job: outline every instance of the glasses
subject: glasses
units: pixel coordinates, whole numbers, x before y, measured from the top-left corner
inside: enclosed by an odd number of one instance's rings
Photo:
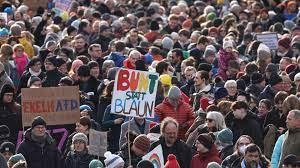
[[[206,117],[206,121],[209,122],[213,122],[215,120],[207,118]]]

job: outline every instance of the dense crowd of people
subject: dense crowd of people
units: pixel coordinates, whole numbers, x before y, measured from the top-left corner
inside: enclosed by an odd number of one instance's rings
[[[170,0],[72,0],[67,10],[56,9],[55,1],[49,0],[46,7],[40,7],[34,10],[27,6],[20,0],[3,0],[0,5],[0,24],[0,168],[21,168],[153,168],[154,164],[148,160],[143,160],[142,157],[158,146],[161,146],[165,168],[300,168],[300,2],[296,0]],[[40,116],[33,118],[31,126],[25,130],[22,125],[22,88],[66,87],[67,86],[79,86],[80,104],[80,119],[67,128],[71,131],[62,147],[58,148],[56,140],[47,129],[47,119]],[[110,112],[116,75],[121,68],[159,73],[155,105],[155,118],[128,117]],[[89,154],[89,134],[92,129],[107,132],[107,151],[102,157]],[[268,41],[257,38],[267,34]],[[24,130],[21,142],[16,141]]]

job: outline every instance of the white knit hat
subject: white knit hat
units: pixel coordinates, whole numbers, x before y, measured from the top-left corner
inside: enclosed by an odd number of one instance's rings
[[[88,144],[88,140],[87,136],[83,133],[77,133],[73,136],[72,141],[73,144],[75,141],[82,141],[86,143],[84,144]]]
[[[229,47],[234,48],[233,46],[233,42],[230,40],[225,40],[223,43],[223,49],[225,49]]]
[[[123,159],[120,156],[113,154],[109,151],[108,151],[103,155],[107,158],[104,161],[106,168],[114,168],[120,166],[124,166],[124,164],[125,164]]]

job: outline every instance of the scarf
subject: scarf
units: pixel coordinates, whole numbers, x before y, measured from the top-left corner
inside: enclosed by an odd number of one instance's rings
[[[13,57],[15,62],[17,73],[17,78],[19,79],[25,70],[28,62],[27,54],[26,56],[25,52],[22,56],[18,57],[15,54]]]
[[[39,71],[40,72],[34,72],[30,67],[29,69],[29,73],[33,76],[34,76],[38,77],[39,76],[41,72],[41,68]]]

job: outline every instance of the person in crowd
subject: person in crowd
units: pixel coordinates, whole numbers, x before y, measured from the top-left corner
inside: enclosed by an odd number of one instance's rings
[[[270,164],[268,160],[263,156],[261,151],[259,147],[253,143],[248,145],[247,146],[245,149],[244,159],[242,160],[241,167],[256,167],[254,168],[263,167],[269,167]]]
[[[68,154],[65,160],[64,165],[65,168],[84,167],[88,167],[93,158],[93,156],[88,153],[88,140],[87,136],[83,133],[77,133],[73,136],[72,141],[72,149]]]
[[[237,141],[236,142],[234,148],[234,152],[233,154],[228,156],[224,159],[222,163],[222,167],[227,168],[236,167],[240,167],[241,163],[245,153],[245,150],[246,146],[252,143],[253,143],[253,141],[251,137],[247,135],[241,135]]]
[[[233,154],[234,150],[233,152],[234,145],[233,147],[233,134],[231,130],[227,128],[225,128],[223,129],[217,133],[216,140],[217,149],[219,150],[220,154],[220,158],[223,160],[228,156],[232,154]]]
[[[4,156],[7,161],[9,160],[9,158],[15,154],[16,147],[15,146],[12,142],[3,142],[0,146],[0,153]]]
[[[21,161],[27,162],[26,161],[23,155],[21,154],[16,154],[12,156],[11,156],[7,162],[8,167],[11,168],[16,164]]]
[[[12,86],[12,87],[14,86],[13,82],[9,76],[7,74],[4,68],[5,68],[3,64],[0,62],[0,82],[1,80],[0,87],[0,92],[1,90],[3,87],[3,86],[7,84]]]
[[[192,158],[191,148],[186,145],[182,140],[180,140],[178,136],[179,124],[176,120],[170,117],[166,117],[161,123],[160,128],[160,132],[161,136],[159,140],[151,144],[151,146],[150,150],[154,149],[156,146],[161,145],[162,147],[163,152],[164,160],[166,163],[169,154],[173,154],[175,155],[180,166],[181,167],[190,167],[190,162]]]
[[[123,159],[120,156],[113,154],[109,151],[108,151],[104,153],[105,160],[104,161],[106,168],[124,168],[125,163]]]
[[[92,108],[88,105],[84,104],[85,105],[81,105],[80,108],[80,117],[85,117],[90,119],[91,125],[91,129],[93,129],[99,131],[100,131],[100,124],[98,123],[93,119],[91,117],[93,113],[93,112]]]
[[[125,60],[124,60],[123,64],[125,68],[131,69],[135,69],[135,65],[136,67],[135,62],[140,59],[141,59],[141,53],[139,51],[135,50],[134,50],[132,51],[131,51],[127,59]]]
[[[45,87],[57,87],[61,78],[65,76],[65,75],[58,71],[57,66],[57,60],[56,56],[51,56],[46,58],[44,63],[46,74],[42,82],[42,86]]]
[[[30,128],[25,132],[25,138],[21,143],[18,149],[17,148],[17,153],[20,153],[25,157],[28,167],[33,168],[38,168],[42,167],[49,168],[58,168],[62,167],[61,162],[61,153],[57,148],[55,144],[54,140],[46,131],[46,122],[42,117],[38,116],[39,117],[34,118]]]
[[[238,92],[237,87],[237,82],[234,80],[229,80],[225,82],[224,87],[224,89],[225,87],[228,93],[227,100],[235,102],[233,101],[236,101]]]
[[[161,122],[167,117],[172,117],[178,121],[179,125],[179,132],[178,137],[181,139],[185,139],[185,134],[189,127],[190,127],[194,120],[194,118],[192,110],[189,105],[183,101],[181,96],[181,92],[179,88],[175,86],[172,86],[169,91],[167,96],[162,103],[156,106],[155,109],[155,114],[157,115],[159,122]]]
[[[208,164],[208,163],[213,162],[221,163],[222,161],[219,157],[219,153],[217,149],[213,139],[210,134],[200,134],[197,139],[195,143],[196,148],[197,150],[197,154],[193,156],[190,167],[193,168],[206,168]]]
[[[22,75],[26,68],[26,66],[29,62],[29,61],[28,57],[24,51],[24,46],[20,44],[15,44],[13,48],[14,53],[13,56],[15,71],[14,70],[11,76],[13,81],[16,87],[17,85],[18,87],[20,80],[20,79]]]

